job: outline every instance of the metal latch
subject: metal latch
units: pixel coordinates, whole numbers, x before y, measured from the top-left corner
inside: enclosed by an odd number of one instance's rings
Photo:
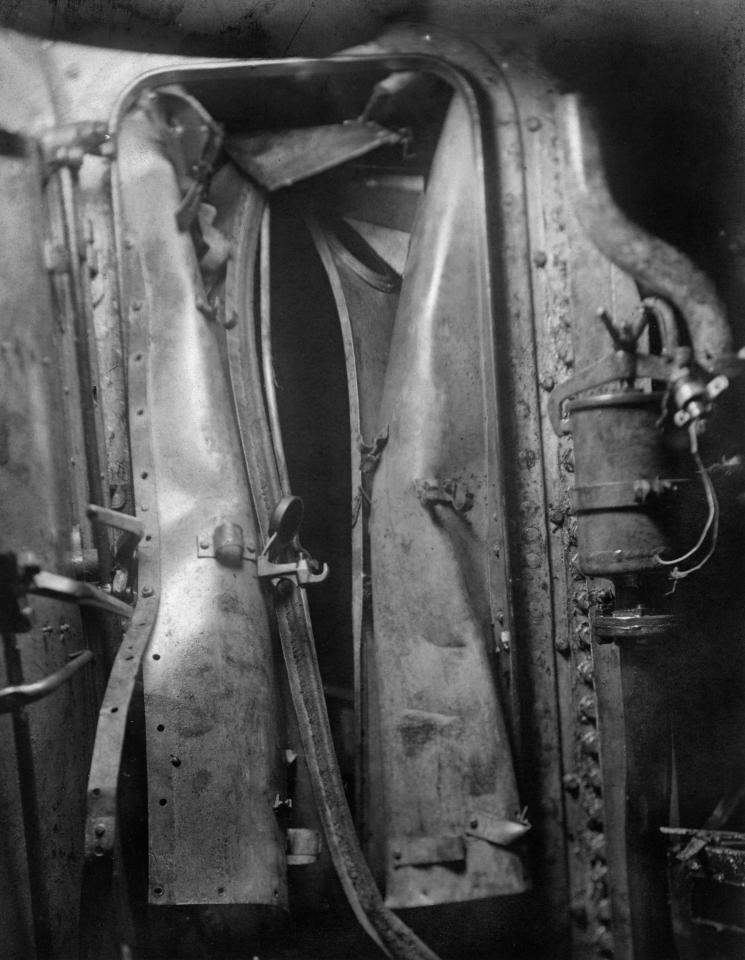
[[[33,555],[27,554],[20,565],[15,554],[0,554],[0,589],[2,593],[2,628],[11,632],[27,632],[31,627],[26,610],[19,609],[18,600],[23,595],[41,596],[60,601],[96,608],[131,619],[133,611],[131,607],[108,593],[87,583],[42,570]]]
[[[301,587],[325,581],[330,573],[327,564],[319,565],[301,545],[298,536],[303,516],[304,509],[302,500],[294,495],[282,498],[272,513],[269,526],[269,538],[264,549],[257,560],[257,571],[260,579],[270,579],[274,587],[282,580],[292,581]]]

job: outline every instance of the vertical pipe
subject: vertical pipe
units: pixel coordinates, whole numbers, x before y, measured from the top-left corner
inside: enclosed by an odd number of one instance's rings
[[[25,840],[30,897],[36,950],[36,960],[48,960],[52,955],[52,938],[49,906],[43,867],[44,861],[39,820],[36,780],[33,757],[33,750],[28,715],[24,706],[12,712],[12,719]],[[16,686],[24,683],[22,661],[15,634],[2,632],[7,678],[10,685]]]

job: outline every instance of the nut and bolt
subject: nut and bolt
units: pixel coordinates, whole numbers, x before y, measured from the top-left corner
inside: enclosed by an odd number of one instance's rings
[[[593,729],[587,730],[581,737],[580,741],[582,752],[592,757],[597,757],[599,754],[599,736],[597,730]]]
[[[594,695],[590,694],[585,694],[580,700],[578,704],[578,715],[580,722],[585,723],[595,722],[597,715],[597,707]]]
[[[592,684],[593,680],[593,664],[592,660],[588,658],[588,659],[582,661],[578,664],[577,669],[578,674],[583,681],[588,684]]]

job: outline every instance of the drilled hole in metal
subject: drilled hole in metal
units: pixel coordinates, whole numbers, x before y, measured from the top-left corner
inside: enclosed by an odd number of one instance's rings
[[[94,796],[98,796],[102,793],[101,792],[100,788],[95,788],[91,791]]]
[[[138,416],[140,416],[144,415],[144,409],[142,408],[140,408],[136,411]]]
[[[160,654],[156,654],[158,653],[152,655],[152,659],[156,661],[160,660],[161,658]]]
[[[166,798],[160,798],[159,801],[159,805],[163,807],[167,805],[168,802]]]
[[[156,728],[156,729],[158,732],[162,732],[165,730],[165,726],[162,724],[158,724]]]
[[[141,479],[147,479],[149,475],[147,471],[143,471],[141,474]]]
[[[112,707],[110,711],[112,713],[117,713],[119,708],[115,706],[116,707]]]

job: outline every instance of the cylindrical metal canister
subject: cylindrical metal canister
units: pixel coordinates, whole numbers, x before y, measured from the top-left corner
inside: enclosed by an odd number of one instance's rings
[[[604,576],[652,570],[659,567],[657,556],[670,556],[681,548],[680,501],[681,488],[690,484],[690,465],[665,443],[659,425],[662,393],[630,390],[575,400],[569,404],[575,459],[575,488],[573,492],[573,507],[578,523],[579,566],[586,576]]]

